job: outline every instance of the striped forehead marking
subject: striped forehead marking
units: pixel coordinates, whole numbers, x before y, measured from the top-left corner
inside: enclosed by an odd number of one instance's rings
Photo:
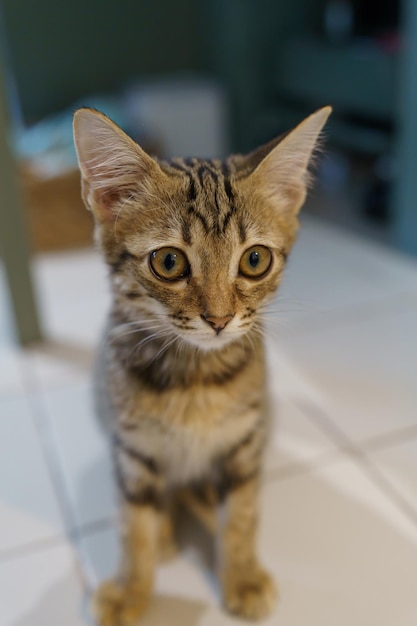
[[[224,235],[232,218],[236,213],[235,199],[231,179],[232,170],[228,161],[202,160],[191,158],[186,159],[177,159],[161,164],[166,173],[180,173],[187,176],[189,182],[188,193],[188,216],[197,219],[201,224],[205,233],[209,234],[213,232],[218,236]],[[212,200],[204,205],[206,211],[204,212],[197,208],[197,199],[200,194],[204,194]],[[238,220],[238,230],[241,243],[246,240],[246,230],[242,220]],[[183,236],[186,243],[190,243],[190,232],[189,225],[183,225]],[[219,197],[223,191],[226,202]]]

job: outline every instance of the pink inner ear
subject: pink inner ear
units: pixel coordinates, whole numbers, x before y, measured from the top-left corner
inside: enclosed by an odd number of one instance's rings
[[[133,190],[126,188],[118,188],[115,186],[114,188],[94,190],[92,202],[94,212],[100,221],[105,222],[110,222],[115,220],[117,213],[123,205],[123,203],[134,195]]]

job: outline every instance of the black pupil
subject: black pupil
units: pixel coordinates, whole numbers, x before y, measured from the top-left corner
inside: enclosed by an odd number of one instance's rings
[[[251,267],[256,268],[260,261],[260,256],[258,252],[254,251],[250,253],[249,258],[249,262],[251,266]]]
[[[164,258],[163,264],[164,263],[165,270],[171,271],[175,265],[176,263],[176,255],[172,253],[168,253]]]

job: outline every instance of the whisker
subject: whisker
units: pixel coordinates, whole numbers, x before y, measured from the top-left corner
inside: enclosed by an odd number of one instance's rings
[[[152,320],[137,319],[137,320],[130,322],[126,322],[112,327],[110,331],[111,333],[116,331],[119,329],[121,329],[134,326],[138,326],[138,327],[144,324],[145,322],[152,321]]]
[[[177,341],[177,336],[174,336],[174,337],[164,343],[160,349],[149,362],[149,366],[152,363],[165,353],[173,343]]]
[[[145,332],[148,330],[153,330],[159,328],[162,330],[163,328],[158,320],[143,320],[132,323],[122,324],[111,329],[109,335],[116,339],[121,337],[127,334],[132,334],[136,332]]]
[[[157,320],[144,320],[140,323],[136,322],[132,324],[121,325],[112,329],[110,334],[114,334],[116,335],[122,333],[123,330],[132,331],[133,327],[133,332],[147,329],[153,326],[161,328],[161,323]]]
[[[119,208],[117,212],[113,228],[113,233],[116,241],[118,241],[117,234],[117,226],[118,222],[121,212],[127,203],[131,201],[136,196],[132,195],[128,195],[130,196],[124,200],[124,201]]]
[[[256,355],[257,352],[257,347],[255,343],[254,342],[253,338],[250,333],[247,333],[246,336],[251,345],[252,349]]]
[[[175,209],[176,207],[174,202],[172,206],[168,205],[161,197],[148,191],[146,193],[146,197],[152,199],[156,200],[161,205],[170,213],[175,213]],[[154,209],[158,208],[156,205]]]
[[[145,337],[135,345],[131,351],[128,356],[128,359],[132,358],[138,351],[141,347],[142,348],[148,343],[156,339],[158,339],[171,334],[166,331],[162,331],[162,332],[153,333]]]
[[[125,333],[120,333],[116,336],[112,337],[109,337],[110,342],[108,343],[112,344],[117,341],[128,336],[133,335],[139,333],[147,332],[160,329],[161,330],[159,325],[155,325],[151,326],[138,328],[124,332]]]
[[[263,322],[266,329],[275,329],[279,330],[288,328],[290,324],[290,320],[280,316],[279,320],[275,318],[263,319]]]

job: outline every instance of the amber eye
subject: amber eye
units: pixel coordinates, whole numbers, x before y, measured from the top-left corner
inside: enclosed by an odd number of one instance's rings
[[[150,256],[150,264],[152,269],[156,276],[165,280],[179,280],[188,276],[190,272],[190,267],[186,256],[181,250],[171,247],[166,247],[152,252]]]
[[[272,258],[272,254],[270,250],[263,246],[258,245],[252,247],[245,251],[241,258],[239,265],[239,273],[244,276],[250,278],[259,278],[265,275],[271,266]]]

